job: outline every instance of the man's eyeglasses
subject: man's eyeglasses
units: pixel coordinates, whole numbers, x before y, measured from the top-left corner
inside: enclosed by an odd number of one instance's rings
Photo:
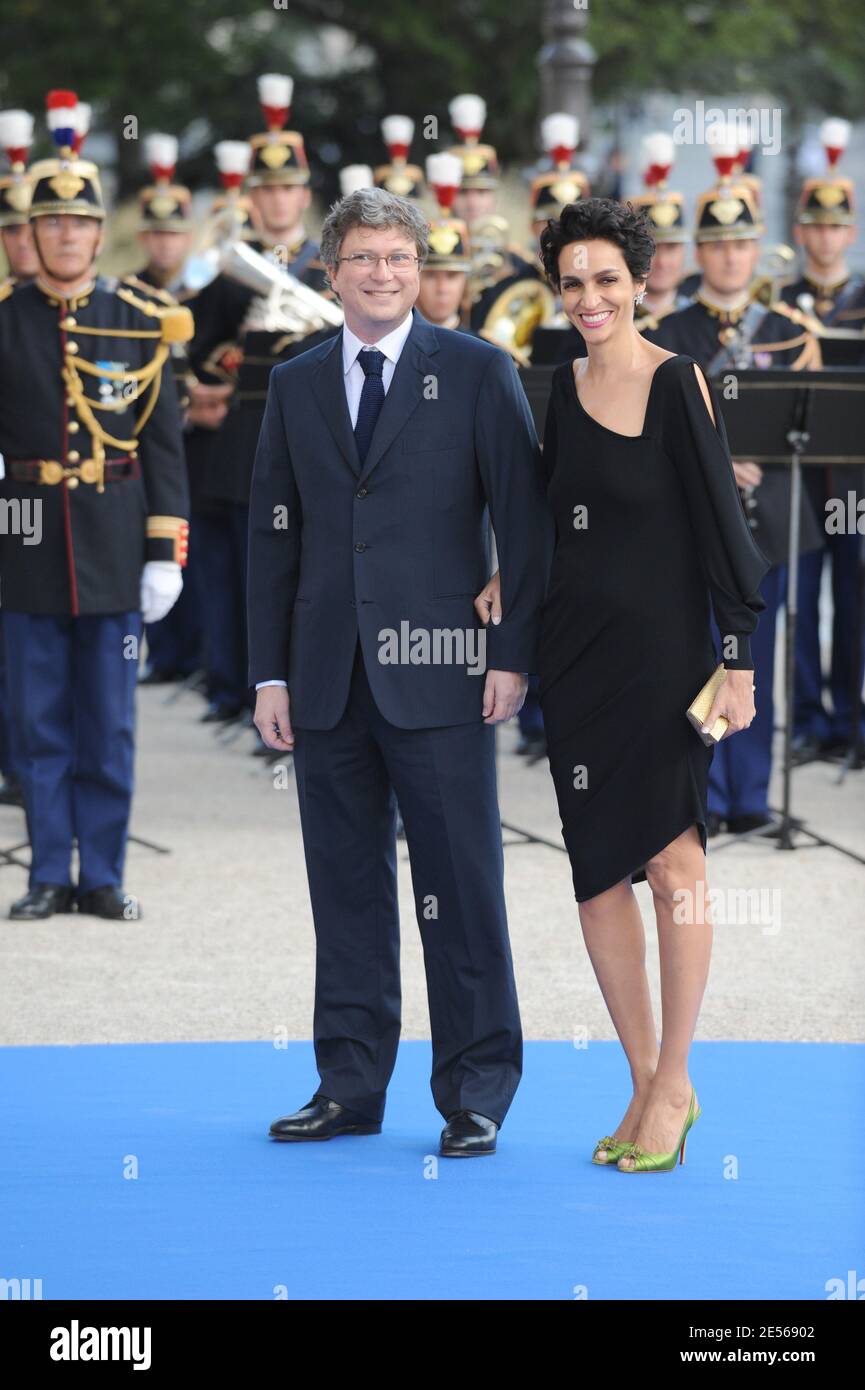
[[[367,252],[358,252],[345,257],[337,257],[337,264],[346,262],[356,269],[373,269],[381,259],[386,262],[390,270],[398,272],[408,270],[419,260],[417,256],[402,252],[396,252],[383,256]]]

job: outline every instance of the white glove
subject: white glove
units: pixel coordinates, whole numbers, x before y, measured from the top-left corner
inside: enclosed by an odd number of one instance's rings
[[[181,566],[173,561],[154,560],[146,562],[143,568],[141,578],[140,604],[144,623],[154,623],[165,617],[180,595],[183,583]]]

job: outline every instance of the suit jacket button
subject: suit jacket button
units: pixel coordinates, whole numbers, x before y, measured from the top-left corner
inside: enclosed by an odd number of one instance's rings
[[[364,542],[359,542],[355,544],[354,548],[356,552],[362,552],[367,548]]]
[[[356,492],[356,497],[363,498],[368,495],[368,490],[366,487],[362,487]]]

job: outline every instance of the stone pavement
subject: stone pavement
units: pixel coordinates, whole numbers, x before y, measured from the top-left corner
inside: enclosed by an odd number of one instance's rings
[[[310,1037],[315,949],[293,777],[251,757],[252,732],[227,745],[199,722],[203,701],[192,692],[166,703],[166,688],[141,688],[134,834],[171,849],[166,856],[136,843],[130,846],[125,887],[142,899],[143,919],[115,924],[72,914],[34,925],[4,921],[10,902],[25,889],[25,873],[16,866],[0,869],[0,1045]],[[765,841],[710,840],[707,878],[711,888],[731,890],[722,900],[728,923],[716,923],[712,970],[697,1030],[698,1039],[865,1041],[865,867],[830,848],[812,846],[784,854]],[[517,733],[512,725],[499,731],[500,799],[504,824],[532,832],[539,844],[508,828],[504,834],[509,921],[526,1039],[606,1039],[615,1037],[584,947],[547,762],[530,766],[512,753]],[[819,762],[794,772],[794,811],[822,835],[865,856],[865,773],[852,773],[839,785],[837,767]],[[430,1036],[422,961],[405,844],[400,842],[400,897],[402,909],[404,1037]],[[648,967],[660,1021],[656,934],[649,890],[644,883],[636,888],[647,929]],[[0,850],[22,838],[23,814],[0,806]],[[744,923],[737,890],[755,892]]]

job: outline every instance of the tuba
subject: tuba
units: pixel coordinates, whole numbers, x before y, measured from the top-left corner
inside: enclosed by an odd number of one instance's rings
[[[526,277],[513,282],[497,296],[479,332],[479,336],[509,352],[520,365],[530,366],[532,339],[537,326],[550,324],[555,316],[555,296],[543,281]]]
[[[220,271],[253,291],[256,295],[244,324],[246,330],[304,335],[326,328],[341,326],[344,320],[343,310],[338,304],[306,286],[297,278],[243,241],[235,239],[225,242],[220,249],[218,267]]]

